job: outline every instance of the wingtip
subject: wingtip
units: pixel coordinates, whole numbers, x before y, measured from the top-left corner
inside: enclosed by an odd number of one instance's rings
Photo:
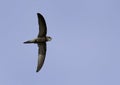
[[[42,15],[39,13],[37,13],[37,15]]]
[[[39,14],[41,13],[37,13],[37,15]]]
[[[43,17],[44,16],[40,13],[37,13],[38,18],[39,17]]]
[[[36,70],[36,73],[40,72]]]
[[[39,69],[37,69],[36,72],[39,72]]]

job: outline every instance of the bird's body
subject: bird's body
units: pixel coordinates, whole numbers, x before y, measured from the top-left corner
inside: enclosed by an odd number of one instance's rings
[[[47,46],[46,47],[46,42],[51,40],[52,38],[48,36],[46,36],[47,32],[47,27],[43,16],[39,13],[37,13],[38,18],[39,30],[38,37],[32,40],[29,40],[23,43],[27,44],[31,43],[38,44],[38,64],[36,72],[38,72],[42,67],[43,66],[46,54],[46,50]]]
[[[36,43],[36,44],[45,42],[50,41],[51,37],[47,36],[48,37],[42,37],[36,38],[32,40],[29,40],[23,43]]]

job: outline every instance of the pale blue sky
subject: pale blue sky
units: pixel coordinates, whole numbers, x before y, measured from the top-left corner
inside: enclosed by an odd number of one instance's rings
[[[0,3],[0,45],[0,85],[120,85],[120,0],[58,0],[1,0]],[[24,45],[23,42],[27,40],[32,39],[36,37],[38,33],[38,26],[37,17],[36,13],[40,12],[45,18],[47,24],[48,30],[48,35],[53,38],[51,42],[48,42],[48,48],[45,62],[43,67],[39,73],[36,73],[37,61],[38,56],[37,45]]]

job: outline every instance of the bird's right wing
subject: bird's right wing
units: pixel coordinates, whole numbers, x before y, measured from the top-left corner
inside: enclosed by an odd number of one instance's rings
[[[38,37],[46,36],[47,32],[47,28],[45,20],[43,16],[39,13],[37,13],[38,19],[39,28],[39,32]]]
[[[39,43],[38,46],[39,47],[38,52],[38,63],[36,72],[38,72],[42,67],[43,66],[46,54],[46,43]]]

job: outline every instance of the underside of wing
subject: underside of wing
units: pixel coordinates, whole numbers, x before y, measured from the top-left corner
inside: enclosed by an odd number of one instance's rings
[[[47,32],[47,28],[45,20],[43,16],[39,13],[37,13],[38,19],[39,28],[39,32],[38,37],[46,36]]]
[[[46,54],[46,43],[39,43],[38,46],[39,47],[38,50],[38,63],[36,72],[38,72],[42,67],[44,63]]]

